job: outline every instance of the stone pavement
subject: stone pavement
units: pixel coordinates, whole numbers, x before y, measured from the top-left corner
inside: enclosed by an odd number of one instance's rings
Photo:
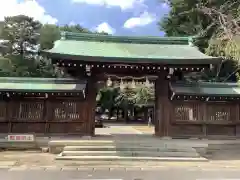
[[[151,169],[162,169],[177,168],[186,169],[199,170],[212,171],[218,169],[222,170],[235,171],[240,171],[240,160],[236,156],[236,160],[214,160],[207,162],[167,162],[135,161],[93,161],[89,162],[79,161],[55,161],[54,158],[55,156],[50,154],[32,151],[4,151],[6,152],[1,152],[0,169],[4,169],[12,171],[37,170],[46,170],[44,171],[51,170],[49,171],[55,170],[59,171],[66,170],[94,170],[98,169],[111,170],[117,169],[128,170],[135,169],[145,171]]]
[[[132,128],[133,128],[138,131],[139,131],[143,134],[154,134],[154,126],[146,126],[148,125],[136,126],[137,125],[134,126],[133,124]]]
[[[224,170],[220,169],[216,169],[212,171],[203,170],[199,169],[187,169],[171,168],[166,169],[150,169],[143,171],[138,170],[140,169],[128,169],[130,170],[116,169],[109,170],[103,169],[80,169],[82,170],[67,169],[59,171],[54,170],[50,171],[42,170],[35,170],[37,169],[18,171],[12,171],[0,170],[1,179],[8,180],[68,180],[85,180],[89,179],[94,180],[157,180],[161,179],[166,180],[222,180],[236,180],[240,179],[240,175],[239,171],[233,171],[229,169]]]
[[[95,134],[100,135],[125,135],[123,134],[133,135],[142,134],[142,132],[136,129],[131,125],[119,124],[104,124],[108,127],[106,128],[95,128]]]
[[[124,162],[113,160],[115,161],[93,161],[89,162],[79,161],[54,161],[55,155],[50,154],[38,152],[39,151],[4,151],[0,152],[1,156],[0,163],[0,169],[5,169],[13,171],[23,171],[28,169],[37,170],[57,170],[61,171],[70,169],[71,170],[96,169],[96,168],[109,170],[121,168],[125,170],[130,169],[146,170],[153,169],[166,169],[173,168],[196,169],[200,169],[208,171],[219,169],[233,171],[240,171],[240,154],[238,150],[234,151],[229,151],[221,152],[213,154],[208,154],[209,162],[166,162],[134,161],[124,161]],[[108,140],[112,137],[117,140],[121,139],[126,140],[133,141],[141,139],[141,141],[147,141],[151,140],[155,143],[180,144],[194,144],[194,145],[208,142],[208,140],[168,140],[161,139],[155,138],[148,134],[142,134],[139,129],[150,128],[141,126],[137,127],[132,125],[119,128],[118,125],[116,125],[110,129],[106,128],[102,128],[102,133],[111,134],[107,136]],[[225,141],[218,141],[218,140],[213,143],[220,143]],[[106,137],[102,137],[102,139],[106,139]],[[232,141],[232,143],[236,143],[236,141]],[[129,139],[130,136],[133,139]],[[116,137],[120,134],[118,138]],[[238,139],[238,144],[240,144]]]

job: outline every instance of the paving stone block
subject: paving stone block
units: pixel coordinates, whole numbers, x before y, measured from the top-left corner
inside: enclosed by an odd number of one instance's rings
[[[10,171],[24,171],[29,169],[26,167],[13,167],[8,170]]]
[[[65,171],[74,171],[78,170],[78,167],[62,167],[62,169],[60,170]]]

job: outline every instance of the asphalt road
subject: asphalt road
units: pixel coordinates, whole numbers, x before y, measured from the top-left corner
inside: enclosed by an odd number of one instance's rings
[[[240,179],[240,171],[238,170],[224,169],[226,170],[220,169],[203,170],[197,169],[190,169],[172,168],[167,169],[143,170],[123,170],[119,169],[113,170],[84,170],[78,171],[80,170],[58,171],[28,170],[20,171],[16,171],[0,170],[0,175],[1,179],[6,180],[236,180]]]

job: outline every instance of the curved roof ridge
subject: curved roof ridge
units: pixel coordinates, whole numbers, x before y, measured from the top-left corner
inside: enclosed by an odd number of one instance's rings
[[[87,81],[85,79],[69,78],[50,78],[34,77],[0,77],[0,83],[34,83],[32,84],[41,83],[47,84],[56,83],[62,83],[60,84],[69,83],[74,83],[83,82]]]
[[[237,83],[231,82],[232,83],[226,82],[228,83],[224,82],[187,82],[179,81],[175,83],[171,83],[176,85],[179,86],[187,86],[187,87],[189,86],[194,87],[192,86],[205,87],[212,87],[219,88],[234,87],[232,88],[236,87],[240,87],[240,84],[236,82]]]
[[[100,34],[88,33],[79,33],[67,32],[63,31],[62,33],[61,31],[61,39],[63,40],[67,40],[86,41],[95,41],[106,42],[125,43],[131,43],[150,44],[167,44],[184,45],[188,45],[192,42],[195,37],[167,37],[147,36],[117,36]]]

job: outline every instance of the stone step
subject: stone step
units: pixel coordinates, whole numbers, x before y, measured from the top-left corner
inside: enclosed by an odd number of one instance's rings
[[[186,143],[179,141],[175,142],[170,140],[166,141],[157,140],[159,141],[153,140],[155,141],[148,141],[144,140],[140,141],[131,140],[125,139],[127,140],[53,140],[49,141],[48,145],[51,146],[86,146],[103,145],[113,145],[124,146],[122,145],[129,146],[136,146],[155,147],[162,147],[175,148],[180,146],[184,148],[195,147],[202,147],[203,145],[204,144],[196,143]]]
[[[62,156],[104,156],[117,156],[136,157],[200,157],[200,155],[198,153],[194,152],[168,152],[170,151],[162,152],[158,152],[140,151],[63,151],[62,154]]]
[[[87,147],[104,147],[108,146],[111,150],[113,146],[112,141],[108,141],[90,140],[92,141],[84,140],[65,140],[63,141],[59,140],[57,141],[50,141],[48,145],[49,148],[49,152],[53,154],[58,154],[63,151],[66,146],[77,146],[86,147],[85,149],[89,148]],[[102,148],[100,148],[101,151]],[[91,150],[90,148],[89,150]]]
[[[158,147],[154,147],[148,146],[150,147],[140,146],[129,146],[125,145],[119,146],[110,145],[104,146],[104,145],[102,146],[65,146],[63,149],[63,151],[110,151],[108,150],[117,151],[142,151],[159,152],[163,152],[167,151],[176,152],[191,152],[195,151],[194,149],[189,147],[190,148],[184,148],[180,147],[176,148],[170,148]]]
[[[86,145],[99,145],[103,144],[107,145],[112,144],[115,142],[111,140],[52,140],[54,141],[49,141],[48,145],[51,146],[71,146]]]
[[[63,151],[114,151],[116,150],[116,146],[106,145],[104,146],[65,146],[63,149]]]
[[[95,166],[95,167],[103,165],[104,166],[113,167],[115,166],[132,167],[136,166],[141,167],[152,167],[161,166],[161,167],[169,165],[167,162],[157,161],[142,160],[138,161],[132,161],[131,159],[127,160],[121,161],[121,159],[109,161],[94,160],[86,161],[82,161],[80,160],[74,161],[74,164],[73,163],[73,161],[69,160],[70,161],[62,159],[64,161],[58,160],[57,162],[61,167],[64,166],[73,166],[78,167],[91,166]],[[176,164],[174,163],[175,166],[183,166],[189,164],[186,160],[185,164],[184,162],[176,163]]]
[[[98,155],[102,156],[111,155],[109,156],[117,155],[117,151],[63,151],[62,154],[62,156],[87,156],[85,155],[90,156],[100,156]]]
[[[186,157],[131,157],[113,156],[62,156],[62,154],[61,154],[54,159],[59,160],[63,160],[86,161],[116,161],[114,160],[123,161],[130,161],[128,160],[135,161],[187,161],[198,162],[207,161],[207,159],[202,157],[198,157],[192,158]]]

